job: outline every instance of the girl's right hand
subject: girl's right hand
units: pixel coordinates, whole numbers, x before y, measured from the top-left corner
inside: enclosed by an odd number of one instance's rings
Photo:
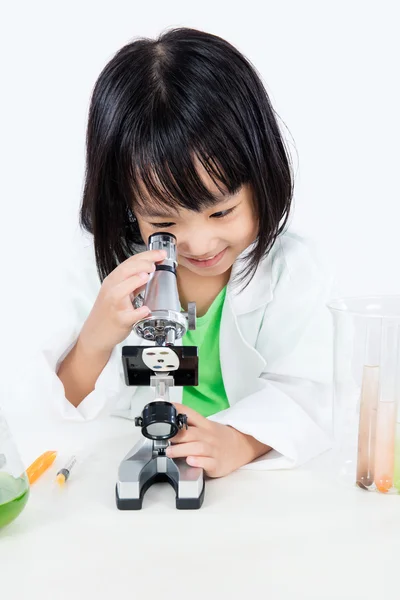
[[[149,274],[155,271],[155,263],[162,262],[166,257],[166,252],[162,250],[152,250],[137,254],[129,258],[119,265],[104,279],[99,293],[91,311],[81,330],[78,341],[82,349],[88,354],[111,353],[112,349],[129,335],[135,323],[149,314],[151,310],[145,306],[135,309],[132,304],[131,295],[135,295],[143,289],[149,279]]]

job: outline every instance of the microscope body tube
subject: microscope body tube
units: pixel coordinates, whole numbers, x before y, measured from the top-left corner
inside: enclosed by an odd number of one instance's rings
[[[398,378],[399,328],[398,324],[393,324],[387,321],[382,330],[380,382],[380,391],[378,403],[375,460],[375,484],[378,491],[386,493],[393,488],[394,468],[395,442],[397,411],[397,384]]]
[[[374,475],[376,443],[377,409],[379,393],[379,377],[381,326],[380,320],[367,321],[364,365],[360,403],[358,441],[357,469],[356,476],[356,484],[363,489],[367,489],[374,484]]]
[[[143,304],[147,306],[151,312],[133,326],[133,330],[136,334],[149,342],[154,342],[158,346],[174,346],[177,340],[181,338],[187,331],[196,329],[196,306],[194,302],[189,302],[187,312],[182,312],[177,283],[177,255],[176,238],[172,234],[160,232],[150,235],[148,245],[149,250],[162,249],[166,251],[167,255],[163,261],[155,265],[155,271],[151,274],[144,293]]]
[[[153,312],[167,309],[180,313],[180,302],[178,294],[175,271],[171,269],[161,269],[162,265],[156,265],[156,271],[152,273],[146,287],[146,290],[144,300],[144,304]]]
[[[180,302],[178,292],[176,278],[177,258],[175,238],[172,234],[159,233],[150,235],[148,245],[149,250],[165,250],[167,254],[166,258],[161,264],[157,264],[155,272],[152,274],[147,284],[144,299],[144,304],[149,307],[152,312],[167,309],[173,311],[180,312]]]

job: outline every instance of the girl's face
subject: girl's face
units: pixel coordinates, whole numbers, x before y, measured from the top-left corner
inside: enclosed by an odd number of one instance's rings
[[[142,211],[134,210],[143,240],[147,241],[150,235],[158,231],[163,231],[173,233],[177,240],[178,261],[179,265],[201,276],[215,276],[223,274],[230,269],[236,259],[257,237],[258,229],[254,211],[252,194],[250,186],[245,185],[233,196],[221,197],[221,202],[199,213],[184,209],[175,210],[169,209],[167,205],[163,211],[151,209],[151,201]],[[214,188],[213,193],[219,193]],[[213,184],[209,183],[210,189]]]

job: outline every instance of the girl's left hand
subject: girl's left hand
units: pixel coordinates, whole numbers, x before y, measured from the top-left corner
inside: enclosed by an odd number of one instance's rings
[[[194,467],[201,467],[209,477],[222,477],[234,471],[269,451],[270,447],[263,444],[254,438],[241,432],[229,426],[214,422],[204,417],[189,407],[178,403],[173,403],[178,413],[186,414],[188,418],[188,429],[182,429],[171,439],[172,445],[167,448],[166,453],[169,458],[185,457],[188,464]]]

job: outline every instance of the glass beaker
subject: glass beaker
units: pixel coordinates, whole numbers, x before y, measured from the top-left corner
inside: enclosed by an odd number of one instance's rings
[[[30,487],[28,479],[18,452],[3,414],[0,407],[0,529],[13,521],[23,510],[28,500]]]
[[[334,374],[333,397],[333,423],[334,455],[338,463],[340,477],[343,481],[355,484],[364,490],[391,493],[400,493],[400,435],[399,416],[400,374],[400,296],[369,296],[335,299],[328,303],[334,322]]]

